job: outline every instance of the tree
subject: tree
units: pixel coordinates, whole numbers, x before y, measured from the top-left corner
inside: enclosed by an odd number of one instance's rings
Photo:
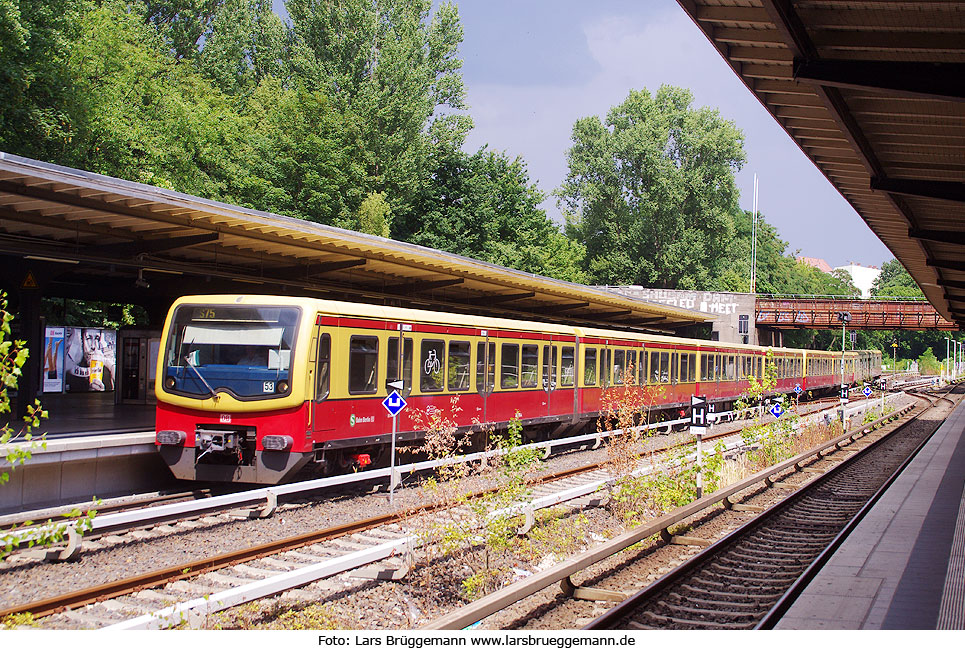
[[[370,193],[362,203],[359,212],[359,227],[361,232],[389,238],[391,209],[386,202],[384,193]]]
[[[510,160],[506,154],[481,149],[471,156],[455,148],[437,157],[428,183],[423,186],[414,209],[393,222],[393,235],[398,239],[533,273],[571,281],[580,281],[584,278],[580,267],[583,251],[579,244],[568,239],[538,206],[545,198],[535,185],[530,184],[525,164],[520,158]]]
[[[324,93],[343,119],[342,143],[355,165],[364,170],[360,197],[381,191],[396,215],[408,212],[418,194],[429,148],[429,133],[441,134],[447,130],[433,130],[433,122],[448,110],[464,110],[464,93],[457,50],[463,36],[457,10],[453,4],[443,3],[429,20],[430,0],[288,0],[287,6],[293,21],[292,75],[310,92]],[[358,202],[343,219],[343,226],[354,227]],[[463,122],[444,119],[449,131]],[[455,131],[450,138],[458,139],[461,135]]]
[[[288,37],[286,28],[277,14],[273,13],[271,0],[225,0],[215,11],[203,47],[200,53],[198,65],[201,71],[219,90],[228,95],[244,97],[251,93],[268,76],[285,81],[288,76]]]
[[[883,264],[881,273],[874,282],[871,292],[872,297],[883,297],[924,298],[923,292],[901,263],[895,258]]]
[[[590,282],[608,284],[640,284],[655,287],[698,289],[710,287],[731,244],[738,197],[734,174],[745,161],[742,132],[710,108],[693,109],[691,91],[663,85],[654,95],[645,91],[631,91],[625,102],[611,109],[604,124],[597,116],[580,119],[573,127],[573,144],[568,153],[569,174],[557,194],[568,215],[567,234],[587,247],[587,266]]]
[[[39,159],[55,160],[62,151],[69,148],[72,128],[71,107],[77,96],[71,81],[67,60],[71,44],[82,35],[78,22],[83,6],[82,0],[0,0],[0,86],[3,100],[0,104],[0,149]]]

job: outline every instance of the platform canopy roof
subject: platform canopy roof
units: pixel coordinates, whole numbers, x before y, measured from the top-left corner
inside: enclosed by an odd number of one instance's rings
[[[746,85],[914,277],[940,314],[953,322],[965,323],[965,88],[965,1],[729,0],[677,0]]]
[[[212,201],[159,188],[36,161],[0,152],[0,279],[10,290],[36,283],[47,296],[167,305],[179,295],[215,292],[302,295],[361,302],[630,329],[670,331],[713,319],[704,313],[632,299],[606,290],[547,278],[419,246]]]

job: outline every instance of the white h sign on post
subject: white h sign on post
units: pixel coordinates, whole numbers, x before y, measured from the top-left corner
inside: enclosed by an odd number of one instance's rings
[[[692,396],[691,401],[691,421],[690,432],[696,435],[696,490],[697,498],[702,498],[702,473],[701,469],[702,461],[702,436],[706,433],[708,422],[708,408],[706,396]]]

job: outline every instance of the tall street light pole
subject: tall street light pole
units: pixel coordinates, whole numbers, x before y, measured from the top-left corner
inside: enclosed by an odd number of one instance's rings
[[[950,371],[947,369],[949,365],[949,359],[950,351],[949,347],[950,343],[950,339],[946,337],[945,339],[946,343],[946,355],[945,359],[943,363],[942,369],[945,374],[946,379],[950,377]]]

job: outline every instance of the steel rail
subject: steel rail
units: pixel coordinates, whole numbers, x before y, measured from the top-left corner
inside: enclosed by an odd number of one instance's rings
[[[454,611],[422,627],[421,630],[462,629],[500,610],[557,582],[562,581],[572,587],[578,587],[572,580],[572,576],[593,564],[605,559],[653,535],[665,533],[673,525],[719,502],[730,503],[729,497],[753,485],[760,483],[772,484],[771,477],[791,467],[802,467],[804,461],[815,456],[823,457],[823,452],[829,449],[839,450],[845,440],[853,441],[874,429],[905,414],[913,409],[915,405],[909,405],[821,444],[803,453],[775,464],[753,475],[695,501],[670,513],[597,546],[562,563],[544,570]]]

